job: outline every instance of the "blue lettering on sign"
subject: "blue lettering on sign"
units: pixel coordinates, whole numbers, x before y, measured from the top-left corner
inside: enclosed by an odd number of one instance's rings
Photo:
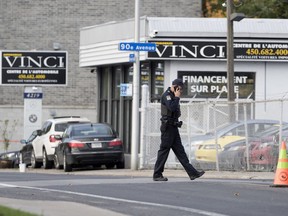
[[[24,93],[24,98],[35,99],[42,99],[43,98],[43,94],[41,93]]]
[[[132,96],[132,84],[128,83],[121,83],[120,86],[120,96]]]
[[[121,94],[125,94],[126,93],[126,89],[129,87],[126,86],[121,86]]]
[[[156,44],[154,43],[131,43],[133,42],[129,43],[124,42],[120,43],[119,44],[119,50],[122,51],[140,51],[155,52],[156,50]]]

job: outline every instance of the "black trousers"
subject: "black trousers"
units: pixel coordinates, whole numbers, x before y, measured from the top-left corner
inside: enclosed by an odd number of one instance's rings
[[[181,138],[179,132],[178,127],[168,124],[162,124],[160,129],[161,131],[161,141],[160,148],[157,155],[157,159],[155,164],[153,177],[161,177],[164,170],[164,167],[168,157],[170,150],[171,149],[172,149],[174,153],[186,171],[188,175],[189,176],[193,176],[197,175],[197,170],[190,164],[187,156],[181,141]]]

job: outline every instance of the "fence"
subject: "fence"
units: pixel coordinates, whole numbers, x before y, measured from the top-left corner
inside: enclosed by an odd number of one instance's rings
[[[184,147],[189,159],[194,166],[206,170],[224,170],[273,171],[277,165],[280,142],[288,137],[288,114],[288,99],[283,99],[279,100],[251,101],[238,101],[234,103],[228,103],[224,101],[181,101],[181,119],[184,125],[179,129]],[[160,103],[142,103],[141,128],[140,168],[148,169],[153,168],[156,158],[160,143]],[[166,168],[177,168],[181,166],[173,152],[171,150],[166,164]]]

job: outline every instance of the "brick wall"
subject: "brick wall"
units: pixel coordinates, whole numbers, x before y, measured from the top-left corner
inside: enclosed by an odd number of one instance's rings
[[[79,68],[78,52],[79,44],[79,29],[83,27],[113,21],[123,20],[134,17],[134,0],[1,0],[0,3],[0,50],[53,50],[53,43],[59,43],[61,46],[61,50],[67,50],[69,57],[68,87],[43,87],[44,98],[43,99],[43,105],[80,105],[95,106],[96,101],[95,99],[96,83],[95,74],[90,73],[90,69],[86,68]],[[140,0],[141,15],[165,17],[199,17],[201,14],[201,0]],[[24,87],[20,86],[18,87],[0,86],[0,105],[23,105],[23,95]]]
[[[43,101],[42,122],[51,117],[51,112],[55,112],[58,116],[63,115],[79,115],[87,117],[93,122],[97,120],[96,101],[96,81],[95,74],[90,72],[90,68],[79,68],[79,50],[80,28],[112,21],[117,21],[134,18],[134,0],[0,0],[0,50],[53,50],[53,43],[59,43],[62,50],[68,51],[69,68],[68,77],[68,85],[65,87],[43,87]],[[2,130],[3,122],[8,119],[10,122],[17,121],[17,125],[11,136],[12,141],[9,150],[16,150],[22,148],[18,140],[29,137],[23,137],[23,109],[24,101],[23,96],[24,90],[24,86],[0,86],[0,133]],[[140,0],[140,15],[164,17],[199,17],[201,14],[201,0]],[[3,144],[0,136],[0,152],[3,152]]]

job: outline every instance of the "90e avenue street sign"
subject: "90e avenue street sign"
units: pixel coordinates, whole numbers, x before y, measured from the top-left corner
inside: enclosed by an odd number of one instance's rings
[[[66,51],[0,51],[1,55],[0,62],[0,85],[29,85],[37,86],[50,85],[56,86],[63,85],[67,85],[67,75],[68,55]]]
[[[119,44],[119,50],[122,51],[138,51],[155,52],[156,50],[156,44],[154,43],[142,43],[126,42],[122,42],[120,43]]]

